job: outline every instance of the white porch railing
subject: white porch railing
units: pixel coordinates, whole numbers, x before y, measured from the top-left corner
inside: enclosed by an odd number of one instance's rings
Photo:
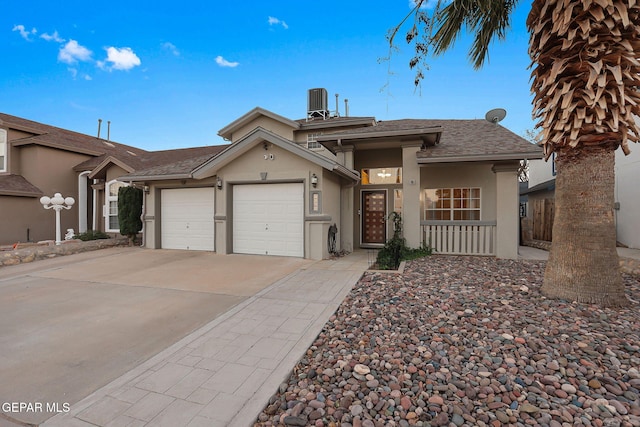
[[[435,250],[435,253],[443,254],[462,255],[475,255],[496,256],[496,221],[421,221],[422,242]]]

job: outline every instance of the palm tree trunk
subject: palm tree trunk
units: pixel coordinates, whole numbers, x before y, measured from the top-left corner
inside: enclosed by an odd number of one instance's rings
[[[616,236],[614,212],[613,208],[615,180],[614,172],[615,152],[609,148],[596,148],[566,155],[567,151],[558,153],[555,198],[555,214],[553,230],[553,242],[546,269],[542,291],[546,296],[585,303],[594,303],[602,306],[617,307],[628,305],[621,276],[616,248]]]

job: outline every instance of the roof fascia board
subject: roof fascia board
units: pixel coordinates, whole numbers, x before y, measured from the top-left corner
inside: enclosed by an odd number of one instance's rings
[[[380,138],[404,136],[412,136],[419,137],[420,135],[441,133],[443,130],[443,126],[434,126],[427,128],[419,128],[407,130],[401,130],[378,132],[347,133],[349,132],[341,133],[337,133],[318,136],[317,139],[320,142],[326,142],[338,140],[374,139]]]
[[[312,129],[321,128],[340,127],[358,125],[369,125],[373,126],[375,123],[375,117],[366,117],[362,118],[355,118],[352,120],[346,120],[342,119],[338,121],[331,121],[331,119],[324,120],[320,121],[312,121],[304,122],[300,123],[300,129]]]
[[[117,178],[118,181],[125,182],[134,182],[157,181],[171,180],[184,179],[191,179],[193,178],[192,174],[184,174],[162,175],[147,175],[149,176],[131,174],[127,174]]]
[[[261,116],[267,117],[282,123],[296,129],[300,129],[300,124],[283,116],[277,114],[260,107],[256,107],[250,111],[221,129],[219,130],[218,135],[227,140],[230,140],[233,132],[243,126]]]
[[[5,196],[26,197],[30,197],[34,198],[42,196],[45,193],[39,192],[41,193],[28,192],[16,191],[4,190],[0,190],[0,195]]]
[[[46,147],[50,148],[59,149],[65,151],[72,152],[94,156],[98,156],[104,153],[97,151],[83,148],[71,147],[44,141],[34,141],[33,138],[35,137],[30,137],[26,139],[14,140],[10,143],[15,147],[30,145],[37,145]]]
[[[94,179],[96,175],[103,171],[104,169],[108,168],[110,164],[113,164],[120,167],[130,173],[134,171],[135,169],[118,159],[112,156],[109,156],[93,169],[91,173],[88,176],[89,179]]]
[[[418,164],[427,164],[443,163],[464,162],[491,161],[512,160],[535,159],[542,159],[544,155],[540,152],[530,152],[528,153],[515,153],[497,154],[475,155],[469,155],[434,157],[418,157]]]

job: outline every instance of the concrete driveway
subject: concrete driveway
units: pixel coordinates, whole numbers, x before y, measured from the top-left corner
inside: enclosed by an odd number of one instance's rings
[[[267,286],[310,262],[296,258],[237,255],[221,255],[205,252],[142,249],[138,248],[113,248],[0,269],[0,405],[0,426],[13,425],[10,421],[38,424],[69,407],[94,391],[115,379]]]

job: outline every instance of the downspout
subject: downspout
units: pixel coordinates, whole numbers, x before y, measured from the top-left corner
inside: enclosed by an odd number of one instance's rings
[[[96,231],[97,230],[96,225],[97,227],[97,194],[98,194],[96,189],[94,187],[93,189],[93,205],[92,209],[93,211],[92,226],[92,230]],[[93,181],[93,185],[97,184],[97,180],[95,178]]]

